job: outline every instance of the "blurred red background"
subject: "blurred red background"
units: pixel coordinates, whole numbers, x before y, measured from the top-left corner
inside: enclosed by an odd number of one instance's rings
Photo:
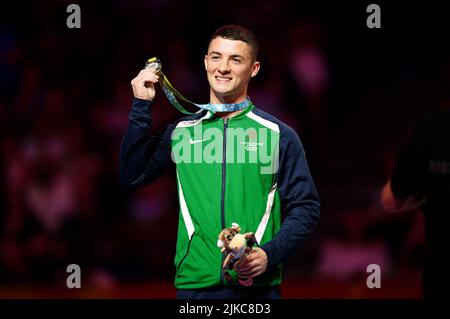
[[[174,173],[169,173],[150,186],[137,190],[127,190],[119,185],[117,173],[120,140],[126,128],[132,93],[129,83],[150,56],[159,56],[173,85],[191,99],[203,103],[207,101],[209,92],[202,61],[210,34],[222,24],[239,23],[254,31],[261,41],[261,72],[250,85],[250,97],[258,107],[276,116],[294,128],[301,137],[322,203],[322,214],[318,228],[286,265],[282,293],[285,298],[420,298],[421,268],[425,249],[422,212],[414,211],[395,215],[384,212],[378,204],[379,191],[391,172],[399,147],[404,143],[416,118],[425,110],[449,104],[449,44],[444,39],[449,21],[438,18],[445,10],[380,3],[382,29],[369,29],[366,25],[368,3],[347,1],[342,2],[269,0],[264,2],[212,1],[114,1],[107,5],[80,0],[81,29],[69,29],[66,25],[68,1],[44,0],[22,4],[18,2],[0,5],[0,152],[1,156],[0,201],[0,298],[58,298],[62,297],[101,298],[174,298],[173,265],[178,213]],[[159,91],[153,109],[154,123],[152,134],[180,115]],[[81,267],[82,289],[68,289],[66,266],[75,263]],[[377,263],[381,268],[381,289],[368,289],[366,266]]]

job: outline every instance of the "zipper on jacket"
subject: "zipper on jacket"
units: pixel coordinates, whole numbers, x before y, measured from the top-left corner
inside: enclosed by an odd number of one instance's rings
[[[224,202],[225,200],[225,187],[226,179],[225,181],[226,175],[226,147],[227,135],[228,119],[224,119],[223,145],[222,172],[222,177],[221,198],[221,225],[223,230],[226,227],[225,222]],[[224,261],[224,257],[222,254],[222,260],[220,270],[220,278],[221,284],[224,284],[224,280],[222,270],[222,266]]]
[[[189,253],[191,244],[193,239],[195,235],[195,230],[191,237],[188,244],[187,250],[185,254],[178,264],[176,270],[177,268],[177,273],[180,269],[182,264],[187,257]]]
[[[222,177],[221,198],[221,225],[223,230],[226,227],[225,222],[224,202],[225,198],[225,193],[226,173],[226,149],[227,135],[228,119],[224,119],[224,123],[223,152],[222,173]]]

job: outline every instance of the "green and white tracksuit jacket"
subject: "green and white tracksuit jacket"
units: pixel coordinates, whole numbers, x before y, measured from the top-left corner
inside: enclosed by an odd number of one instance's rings
[[[223,257],[217,242],[219,232],[233,223],[238,223],[242,233],[254,232],[259,245],[268,255],[268,267],[266,272],[254,279],[254,285],[267,286],[280,285],[282,264],[300,245],[317,224],[320,213],[319,199],[309,170],[301,142],[294,130],[274,117],[251,105],[237,116],[227,120],[215,117],[210,112],[203,110],[193,115],[177,120],[155,136],[148,136],[151,125],[151,102],[134,98],[129,116],[129,126],[122,140],[120,159],[120,181],[129,187],[135,187],[150,184],[170,166],[176,167],[180,211],[175,263],[176,270],[175,287],[179,289],[194,289],[221,285],[236,284],[236,278],[230,283],[223,281],[221,267]],[[282,221],[282,210],[287,216]]]

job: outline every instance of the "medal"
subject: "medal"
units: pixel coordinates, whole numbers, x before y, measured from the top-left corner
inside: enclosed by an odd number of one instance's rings
[[[162,64],[159,58],[155,57],[150,59],[146,62],[144,69],[148,69],[152,71],[152,72],[156,74],[160,73],[160,72],[162,68]]]

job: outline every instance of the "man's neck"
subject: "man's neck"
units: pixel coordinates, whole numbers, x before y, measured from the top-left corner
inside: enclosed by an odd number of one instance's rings
[[[239,103],[243,102],[246,98],[246,94],[242,95],[237,98],[232,98],[220,97],[220,98],[211,93],[210,100],[212,105],[213,104],[226,104]],[[245,110],[243,109],[239,110],[230,112],[216,112],[213,117],[225,119],[231,118],[238,115],[239,114]]]
[[[214,117],[219,118],[219,117],[223,119],[228,119],[238,115],[239,114],[244,111],[244,109],[240,109],[242,110],[239,110],[231,112],[216,112],[214,115]]]

